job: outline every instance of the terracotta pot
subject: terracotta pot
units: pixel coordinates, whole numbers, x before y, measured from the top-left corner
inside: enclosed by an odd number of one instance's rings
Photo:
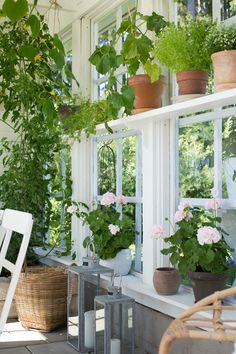
[[[158,294],[165,295],[172,295],[176,294],[179,288],[180,284],[180,275],[178,270],[174,268],[168,267],[162,267],[156,269],[153,275],[153,284],[155,289]]]
[[[149,77],[145,74],[136,75],[128,78],[128,84],[134,88],[135,94],[134,109],[131,114],[136,114],[142,112],[161,107],[162,103],[162,96],[165,82],[165,78],[162,74],[157,82],[151,83]]]
[[[215,88],[216,92],[225,91],[223,90],[231,89],[236,87],[236,50],[230,50],[226,51],[222,51],[212,54],[211,58],[213,63]]]
[[[199,301],[205,297],[210,295],[216,291],[218,291],[222,290],[226,288],[226,281],[229,275],[225,272],[221,273],[199,272],[189,272],[189,276],[191,280],[193,290],[195,299],[195,302]]]
[[[176,77],[179,89],[179,95],[200,94],[205,94],[208,81],[208,74],[206,71],[194,70],[189,70],[191,71],[186,71],[180,72],[176,74]]]

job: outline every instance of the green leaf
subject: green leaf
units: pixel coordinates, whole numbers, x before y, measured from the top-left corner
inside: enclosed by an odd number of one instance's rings
[[[37,16],[33,15],[31,15],[26,22],[26,25],[29,25],[31,29],[32,33],[33,38],[38,37],[38,36],[40,32],[40,22]]]
[[[123,85],[121,90],[123,102],[126,110],[127,115],[128,113],[129,115],[132,109],[133,109],[133,105],[135,96],[134,92],[134,88],[128,85]]]
[[[50,56],[54,61],[58,69],[61,70],[63,67],[65,63],[65,58],[63,54],[59,51],[57,50],[59,49],[53,48],[55,49],[51,49],[49,53]]]
[[[54,105],[53,104],[51,100],[44,100],[42,106],[42,111],[44,115],[48,117],[52,117],[54,115],[55,111]]]
[[[6,15],[12,22],[16,22],[22,18],[27,14],[28,10],[28,4],[27,0],[16,0],[18,1],[10,0],[5,0],[3,6],[3,10]]]
[[[53,38],[53,42],[57,49],[65,56],[65,50],[63,44],[58,36],[58,34],[55,34]]]
[[[111,100],[112,104],[115,108],[119,109],[123,106],[123,102],[122,95],[115,91],[114,91],[111,96]]]
[[[151,60],[147,60],[147,61],[144,66],[145,71],[150,78],[151,82],[152,83],[158,80],[161,72],[160,68],[156,63],[152,63]]]
[[[154,31],[156,34],[157,35],[160,33],[161,29],[165,27],[168,23],[169,22],[166,22],[163,16],[156,14],[158,13],[153,12],[151,16],[147,16],[147,29],[151,31]]]
[[[132,34],[129,34],[126,39],[124,43],[123,44],[122,53],[125,59],[125,60],[135,58],[138,54],[138,48],[137,41],[136,37]]]
[[[112,133],[110,134],[114,133],[110,126],[109,126],[107,122],[105,122],[105,127],[109,133]]]
[[[19,48],[19,55],[23,57],[25,57],[30,60],[33,61],[35,56],[38,54],[38,50],[34,47],[29,45],[23,45],[23,46]]]

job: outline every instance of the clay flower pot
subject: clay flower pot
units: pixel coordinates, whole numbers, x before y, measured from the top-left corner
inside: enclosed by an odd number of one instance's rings
[[[165,82],[165,78],[162,74],[157,82],[151,83],[148,75],[144,74],[140,74],[128,78],[128,84],[134,88],[135,95],[134,108],[131,114],[136,114],[142,112],[161,107],[162,103],[162,96]]]
[[[228,277],[228,276],[227,272],[220,273],[200,272],[189,272],[189,277],[191,280],[193,290],[195,299],[195,302],[197,302],[205,297],[210,295],[216,291],[218,291],[222,290],[226,288],[226,281]]]
[[[179,95],[200,94],[205,94],[206,92],[206,88],[208,81],[208,74],[206,71],[194,70],[189,70],[191,71],[186,71],[180,72],[176,74],[176,79],[178,84],[179,90]]]
[[[180,284],[180,275],[178,270],[174,268],[168,267],[162,267],[156,269],[153,275],[153,284],[155,289],[158,294],[165,295],[172,295],[176,294],[179,288]]]
[[[222,51],[212,54],[211,58],[213,63],[215,88],[216,92],[225,91],[223,90],[231,89],[236,87],[236,50],[230,50],[226,51]]]

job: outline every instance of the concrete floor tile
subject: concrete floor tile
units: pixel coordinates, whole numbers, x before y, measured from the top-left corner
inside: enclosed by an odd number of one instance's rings
[[[32,354],[78,354],[78,352],[70,346],[64,342],[55,342],[57,343],[43,344],[39,345],[27,346],[27,347]]]
[[[19,331],[3,332],[0,337],[0,349],[5,348],[11,348],[22,347],[28,345],[44,343],[48,340],[47,339],[43,333],[32,331],[20,330],[22,331]]]
[[[4,349],[0,349],[0,354],[31,354],[28,350],[27,348],[23,347],[18,347],[17,349],[15,348]]]

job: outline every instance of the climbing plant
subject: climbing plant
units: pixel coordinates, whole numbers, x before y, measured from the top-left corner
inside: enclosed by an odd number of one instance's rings
[[[51,35],[42,15],[37,12],[37,0],[30,7],[27,0],[5,0],[1,9],[0,38],[0,102],[3,106],[5,112],[1,118],[2,122],[11,128],[13,139],[2,138],[0,142],[0,154],[2,158],[4,172],[0,177],[0,199],[2,208],[11,208],[33,213],[34,222],[33,231],[27,256],[28,262],[34,253],[33,246],[38,245],[43,245],[49,225],[52,208],[50,197],[52,182],[56,178],[57,170],[55,163],[55,156],[64,147],[61,138],[61,126],[59,122],[57,111],[57,103],[62,92],[65,97],[70,97],[69,88],[67,82],[74,77],[65,64],[65,53],[64,48],[57,34]],[[14,237],[9,258],[14,258],[17,247],[17,237]],[[58,75],[58,71],[62,72],[62,75]]]

